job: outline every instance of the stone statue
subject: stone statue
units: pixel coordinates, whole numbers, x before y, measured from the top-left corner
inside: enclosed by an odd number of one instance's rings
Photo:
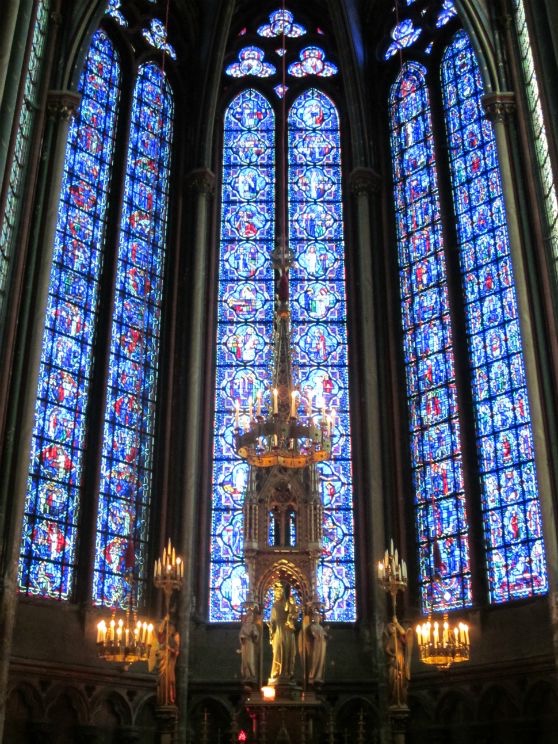
[[[408,686],[410,678],[410,667],[413,638],[413,628],[404,629],[400,624],[396,616],[389,622],[384,630],[384,649],[387,656],[389,688],[388,686],[389,701],[390,707],[406,707]]]
[[[175,670],[177,658],[180,652],[180,635],[175,626],[170,623],[168,613],[160,623],[157,634],[159,646],[157,654],[158,658],[158,664],[157,671],[158,675],[157,684],[157,706],[163,706],[174,705],[176,701],[176,675]]]
[[[270,684],[274,683],[280,679],[289,680],[294,676],[295,650],[295,626],[298,615],[298,609],[292,597],[286,600],[284,587],[279,582],[274,585],[274,601],[271,612],[271,618],[268,624],[270,633],[270,643],[272,647],[273,656],[270,679]]]
[[[323,683],[324,679],[327,641],[329,636],[329,627],[321,625],[321,615],[318,608],[314,608],[310,619],[305,630],[305,646],[307,678],[310,685]]]
[[[244,681],[255,681],[257,677],[258,644],[260,636],[260,630],[254,616],[254,610],[250,608],[247,610],[242,623],[239,636],[241,647],[240,646],[241,660],[241,676]]]

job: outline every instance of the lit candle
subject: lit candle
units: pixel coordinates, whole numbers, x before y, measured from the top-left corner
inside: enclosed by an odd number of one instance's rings
[[[150,646],[152,645],[152,641],[153,625],[150,623],[147,627],[147,645]]]
[[[438,622],[434,622],[434,644],[437,648],[439,641],[439,627]]]
[[[292,390],[291,395],[291,413],[290,411],[291,418],[295,418],[296,416],[296,398],[297,392]]]
[[[104,639],[104,631],[106,631],[106,627],[105,622],[101,620],[97,625],[97,643],[102,643]]]
[[[278,389],[274,387],[273,392],[273,414],[277,414],[278,412]]]
[[[422,644],[422,633],[420,623],[416,628],[416,632],[419,646],[423,645]]]
[[[403,559],[402,562],[402,577],[405,582],[407,579],[407,570],[406,563]]]
[[[464,627],[465,631],[465,641],[467,645],[468,647],[470,643],[469,634],[469,629],[467,624],[466,623]]]
[[[394,553],[394,547],[393,538],[391,538],[390,543],[390,555],[393,555]]]
[[[383,579],[384,575],[384,566],[382,562],[383,561],[379,561],[378,566],[378,577],[381,581]]]
[[[448,629],[449,631],[449,626],[447,621],[445,621],[443,625],[443,645],[446,646],[448,645],[449,636]]]
[[[108,640],[110,641],[110,640],[114,641],[115,639],[115,622],[114,618],[110,620],[109,631],[109,636]]]

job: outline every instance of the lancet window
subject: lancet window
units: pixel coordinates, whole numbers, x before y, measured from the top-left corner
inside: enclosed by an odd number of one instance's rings
[[[270,255],[278,238],[284,234],[295,259],[290,272],[291,330],[296,358],[294,376],[301,387],[297,406],[309,406],[318,415],[323,406],[335,409],[333,439],[334,461],[319,464],[320,489],[324,506],[324,555],[318,573],[329,620],[353,621],[356,617],[347,333],[344,259],[340,122],[335,100],[340,73],[320,28],[299,21],[289,10],[279,9],[262,17],[252,28],[243,29],[233,43],[223,72],[228,100],[225,111],[222,178],[214,454],[210,584],[210,619],[215,622],[237,620],[247,587],[243,559],[242,504],[247,482],[247,465],[236,458],[233,448],[235,420],[271,407],[270,384],[275,282]],[[296,545],[296,514],[283,526],[290,545]],[[270,513],[268,544],[277,545],[277,523]],[[234,413],[237,399],[241,409]]]
[[[447,1],[441,11],[438,3],[420,3],[426,29],[444,28],[444,32],[410,44],[401,62],[390,92],[390,123],[403,331],[421,597],[424,612],[465,607],[484,600],[473,593],[470,529],[476,514],[482,527],[484,576],[489,602],[498,603],[546,592],[548,587],[526,377],[510,246],[494,130],[481,105],[484,88],[475,51]],[[474,466],[464,468],[464,430],[474,431]],[[423,63],[435,43],[443,46],[440,66]],[[450,183],[452,199],[443,201],[439,190],[443,177]],[[437,119],[431,100],[441,97],[441,121]],[[472,421],[467,421],[463,400],[472,401]],[[448,258],[452,249],[457,249],[458,264]],[[466,364],[467,373],[458,375],[456,369]]]
[[[150,518],[155,416],[168,223],[168,200],[174,113],[173,95],[164,69],[172,56],[165,50],[139,65],[132,81],[126,75],[112,39],[115,21],[124,28],[126,19],[116,2],[109,7],[110,21],[94,34],[79,81],[80,105],[70,127],[59,207],[38,390],[24,522],[19,581],[21,592],[47,598],[72,599],[77,577],[93,576],[90,590],[94,604],[121,607],[128,601],[130,571],[138,578],[140,592],[143,583]],[[96,515],[96,537],[88,558],[78,562],[78,542],[82,521]],[[91,410],[92,391],[104,400],[104,413]],[[120,214],[113,214],[108,205],[121,202]],[[116,156],[123,143],[127,143],[126,157]],[[122,173],[114,162],[123,162]]]

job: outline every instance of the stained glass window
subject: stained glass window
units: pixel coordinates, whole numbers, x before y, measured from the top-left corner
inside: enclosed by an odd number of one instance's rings
[[[23,99],[17,126],[13,160],[11,164],[4,213],[0,228],[0,307],[3,307],[12,253],[15,230],[29,150],[29,146],[35,112],[38,107],[38,98],[40,77],[50,14],[50,1],[42,0],[37,5],[37,14],[34,25],[28,66],[24,84]]]
[[[337,73],[337,67],[333,64],[325,60],[325,52],[317,46],[307,47],[301,51],[299,61],[288,66],[288,73],[295,77],[305,77],[310,75],[314,75],[320,77],[331,77]]]
[[[236,620],[246,595],[247,581],[244,566],[242,526],[242,506],[247,483],[248,465],[238,458],[234,450],[234,415],[231,401],[254,399],[258,391],[266,392],[270,386],[274,286],[270,254],[273,247],[275,224],[275,118],[270,104],[259,92],[247,89],[230,103],[225,114],[220,258],[219,267],[217,357],[213,483],[213,505],[211,531],[210,620],[215,622]]]
[[[452,1],[453,0],[444,0],[436,24],[437,28],[440,28],[448,23],[451,19],[457,15],[457,12]]]
[[[273,65],[264,61],[265,54],[263,50],[254,46],[242,48],[239,53],[237,62],[233,63],[226,68],[226,74],[232,77],[240,78],[248,75],[265,78],[275,73],[276,69]]]
[[[282,122],[276,122],[272,104],[258,92],[248,89],[231,102],[225,116],[219,293],[210,596],[210,618],[213,622],[238,620],[240,605],[246,596],[247,582],[243,565],[242,510],[249,468],[234,452],[235,399],[245,401],[261,390],[265,409],[272,370],[272,328],[275,310],[274,283],[271,255],[275,233],[276,167],[275,163],[276,133],[283,131]],[[290,247],[296,258],[290,273],[293,355],[299,364],[293,374],[302,395],[312,389],[315,407],[324,403],[336,409],[333,461],[319,465],[319,474],[324,510],[324,559],[319,569],[329,621],[354,621],[356,617],[351,453],[349,405],[343,221],[339,116],[333,101],[317,89],[309,89],[292,103],[278,106],[277,110],[289,110],[285,143],[281,143],[288,161],[288,231]],[[288,42],[308,33],[289,11],[278,10],[269,16],[270,23],[259,27],[261,49],[251,57],[249,73],[264,77],[258,65],[278,53],[284,60],[284,70],[296,77],[326,78],[339,71],[321,46]],[[267,83],[270,97],[284,98],[289,91],[275,68]],[[274,545],[280,539],[276,521],[270,512],[267,540]],[[289,516],[288,539],[293,546],[297,539],[295,513]],[[224,73],[241,75],[233,64]],[[285,32],[280,49],[276,39]],[[239,46],[241,54],[252,48]],[[256,55],[258,68],[252,72]]]
[[[457,413],[453,343],[447,291],[447,271],[444,254],[437,172],[425,67],[416,63],[407,63],[392,88],[390,99],[390,120],[404,346],[404,356],[409,406],[411,450],[419,556],[419,579],[423,610],[441,611],[468,605],[472,602],[466,513],[459,425]]]
[[[26,499],[19,581],[20,590],[37,596],[65,599],[71,595],[76,552],[80,489],[86,428],[85,409],[91,378],[98,303],[98,279],[106,228],[111,165],[115,139],[116,111],[120,93],[120,72],[117,54],[103,31],[98,31],[93,37],[78,88],[82,98],[78,111],[70,126],[56,233],[32,444],[31,462]]]
[[[444,243],[426,69],[417,63],[407,63],[391,91],[390,114],[404,342],[419,559],[419,578],[423,611],[451,609],[472,604],[469,558],[468,526],[457,402],[454,354],[458,353],[470,374],[460,379],[473,403],[471,414],[462,410],[460,417],[471,415],[476,437],[473,491],[480,494],[487,583],[492,604],[547,592],[548,585],[525,368],[504,201],[493,128],[482,109],[483,82],[468,35],[459,30],[443,54],[440,79],[447,141],[440,151],[447,152],[452,185],[453,213],[458,247],[462,296],[451,301],[463,301],[467,348],[454,344],[453,323],[459,309],[451,307],[446,287],[451,282]],[[453,2],[445,1],[428,9],[430,27],[442,28],[458,17]]]
[[[332,443],[332,461],[318,465],[321,494],[324,507],[324,556],[318,569],[318,585],[321,589],[329,621],[352,621],[356,620],[351,452],[345,282],[340,133],[337,109],[329,97],[315,89],[309,89],[295,100],[289,114],[289,244],[295,259],[291,272],[292,322],[293,345],[297,352],[297,377],[303,398],[311,394],[317,413],[322,401],[336,412]]]
[[[173,112],[172,94],[164,75],[156,65],[150,64],[140,67],[134,91],[118,260],[109,363],[109,376],[104,427],[93,594],[95,604],[110,606],[124,605],[125,563],[127,542],[134,543],[136,573],[144,577],[149,521],[157,380],[158,352],[161,317]]]
[[[393,41],[388,47],[384,55],[386,60],[395,55],[400,50],[413,44],[420,36],[422,32],[421,28],[416,28],[411,19],[406,19],[394,27],[390,34]]]
[[[167,41],[167,30],[162,21],[156,18],[151,19],[149,29],[144,29],[142,32],[144,39],[152,46],[165,52],[174,60],[176,60],[176,52],[173,46]]]
[[[121,0],[109,0],[108,8],[106,14],[110,16],[116,20],[120,25],[125,27],[128,25],[127,21],[122,12],[121,7]]]
[[[493,127],[484,114],[481,103],[483,86],[479,68],[467,34],[459,31],[445,53],[442,62],[442,83],[462,276],[473,392],[490,600],[499,602],[546,592],[548,587],[529,406],[507,225]]]
[[[284,36],[290,38],[298,38],[306,33],[306,29],[299,24],[295,23],[293,14],[289,11],[284,9],[280,9],[273,12],[269,17],[269,24],[265,24],[258,28],[258,35],[265,37],[273,37]]]
[[[521,62],[526,91],[527,102],[530,113],[535,154],[538,165],[548,228],[548,239],[555,270],[555,279],[558,280],[558,199],[550,152],[549,144],[545,126],[543,109],[532,49],[523,0],[513,0],[515,18]]]

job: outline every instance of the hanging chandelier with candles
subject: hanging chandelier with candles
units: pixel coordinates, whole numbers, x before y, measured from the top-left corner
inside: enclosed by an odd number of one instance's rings
[[[416,630],[420,661],[426,664],[435,666],[441,670],[449,669],[450,665],[470,660],[470,642],[468,625],[460,621],[450,622],[446,613],[440,621],[430,618],[425,622],[417,625]]]

